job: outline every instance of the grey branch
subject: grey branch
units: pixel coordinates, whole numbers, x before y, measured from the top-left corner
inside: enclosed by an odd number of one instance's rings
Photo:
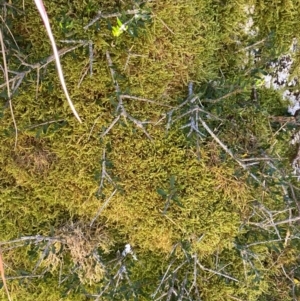
[[[109,197],[104,203],[101,207],[96,214],[96,215],[93,219],[90,224],[90,227],[92,227],[93,223],[94,223],[101,213],[107,206],[111,199],[115,194],[117,191],[117,189],[115,189]]]
[[[110,125],[107,130],[103,133],[102,132],[101,137],[104,137],[112,128],[117,122],[121,116],[125,119],[125,123],[127,118],[128,119],[144,132],[147,137],[152,141],[152,139],[148,132],[146,130],[144,126],[144,124],[151,123],[153,122],[141,121],[131,116],[126,110],[123,103],[123,99],[119,85],[116,79],[115,70],[114,71],[112,60],[110,56],[110,54],[107,50],[106,55],[106,56],[111,75],[111,77],[115,87],[115,91],[118,102],[117,106],[116,111],[118,115]],[[126,98],[128,98],[128,95],[126,95]]]
[[[84,25],[84,30],[86,30],[100,19],[106,19],[111,18],[120,17],[123,15],[120,13],[118,13],[104,14],[100,11],[99,11],[94,19],[89,22],[85,27]],[[142,13],[141,10],[137,9],[133,9],[135,10],[129,10],[125,11],[126,16],[127,15],[131,15],[140,14]]]

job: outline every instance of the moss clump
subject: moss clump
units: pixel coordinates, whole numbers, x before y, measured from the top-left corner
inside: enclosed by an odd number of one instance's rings
[[[172,295],[176,300],[183,296],[195,300],[265,300],[270,294],[277,300],[287,300],[293,292],[290,281],[291,273],[298,274],[296,258],[298,226],[287,222],[273,224],[297,216],[293,200],[299,194],[293,179],[286,177],[289,171],[286,146],[289,135],[276,129],[269,121],[269,116],[281,113],[285,105],[275,93],[256,87],[256,75],[287,46],[287,38],[300,33],[294,27],[296,20],[291,1],[286,6],[275,3],[248,1],[164,1],[158,2],[102,1],[100,8],[97,1],[49,2],[45,4],[59,48],[66,52],[61,58],[67,85],[83,123],[77,124],[66,102],[51,57],[51,48],[33,4],[27,4],[24,12],[21,0],[6,8],[5,21],[15,38],[16,44],[7,28],[3,28],[9,68],[13,91],[13,109],[18,128],[16,147],[12,119],[7,106],[7,94],[3,83],[0,130],[1,244],[9,288],[14,298],[45,300],[83,300],[97,296],[104,300],[147,300]],[[250,5],[254,5],[253,18],[259,35],[250,37],[244,30]],[[256,41],[261,45],[261,60],[255,64],[246,59],[245,49],[251,49]],[[130,28],[117,38],[112,35],[112,27],[117,25],[116,16]],[[187,102],[189,82],[195,83],[190,98],[198,94],[199,100]],[[90,26],[86,26],[97,14],[100,9],[103,16]],[[124,254],[124,245],[131,244],[134,253]],[[213,135],[203,128],[201,119],[210,127]],[[260,95],[257,99],[252,99],[253,89]],[[109,67],[108,52],[113,64]],[[133,13],[127,10],[138,10],[139,15]]]

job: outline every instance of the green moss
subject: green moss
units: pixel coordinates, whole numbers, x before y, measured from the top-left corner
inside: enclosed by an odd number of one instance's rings
[[[136,38],[125,32],[117,38],[113,37],[111,27],[116,25],[116,18],[102,18],[87,29],[83,29],[96,15],[100,9],[104,15],[135,8],[130,1],[102,1],[100,8],[97,1],[75,1],[71,3],[46,1],[45,6],[51,20],[51,24],[59,49],[74,46],[60,40],[84,40],[93,42],[93,75],[88,74],[90,54],[87,46],[82,46],[64,55],[61,59],[67,85],[74,104],[84,123],[77,124],[66,101],[53,62],[37,70],[20,63],[20,58],[30,64],[40,63],[51,54],[51,47],[33,2],[22,12],[22,1],[13,3],[20,11],[8,8],[7,23],[18,44],[18,49],[7,29],[3,29],[8,55],[9,69],[27,73],[12,100],[18,132],[16,149],[12,118],[6,104],[5,87],[1,104],[0,209],[2,250],[8,277],[31,276],[43,272],[43,277],[8,281],[14,299],[36,300],[85,300],[91,294],[99,293],[106,287],[103,300],[135,300],[148,300],[155,290],[162,295],[167,293],[174,278],[176,290],[187,282],[196,301],[196,284],[203,300],[228,300],[233,299],[262,300],[270,295],[279,300],[287,300],[291,281],[283,274],[282,265],[290,272],[296,263],[295,257],[296,243],[291,243],[289,252],[283,243],[248,245],[285,237],[289,224],[278,226],[278,231],[261,229],[252,224],[262,222],[255,200],[271,210],[281,211],[275,220],[283,220],[289,217],[283,201],[282,188],[292,189],[294,182],[283,175],[289,168],[287,145],[290,135],[279,131],[269,122],[269,116],[281,115],[286,105],[275,92],[258,88],[259,97],[255,103],[251,97],[256,68],[265,69],[265,63],[287,49],[291,37],[298,37],[296,6],[289,0],[285,4],[249,1],[167,1],[148,2],[144,8],[153,18],[138,25]],[[200,116],[239,160],[258,158],[268,155],[277,158],[273,167],[263,160],[244,171],[206,131],[197,148],[195,136],[191,136],[181,127],[190,121],[189,116],[178,118],[191,108],[187,105],[174,112],[173,119],[179,118],[166,133],[168,112],[185,100],[188,94],[187,87],[191,80],[203,106]],[[109,51],[121,92],[144,99],[123,99],[124,106],[132,118],[149,122],[145,127],[152,140],[128,117],[122,116],[106,135],[102,135],[117,116],[118,95],[106,59],[106,51]],[[261,60],[255,66],[245,62],[244,48],[262,39],[267,39],[261,46]],[[243,31],[247,16],[245,5],[255,5],[254,22],[259,29],[258,36],[250,37]],[[129,256],[120,260],[116,253],[123,250],[126,243],[130,243],[139,260],[135,261]],[[103,189],[99,191],[103,169],[103,155],[104,149],[107,175]],[[129,277],[118,278],[121,261],[127,267]],[[58,238],[47,248],[47,240],[38,240],[37,235]],[[23,236],[36,236],[33,240],[8,242]],[[197,277],[195,281],[195,257],[206,269],[197,266]],[[260,178],[261,182],[254,184],[249,172]],[[122,23],[129,21],[132,15],[122,14]],[[159,285],[164,275],[169,275],[168,281]],[[58,288],[57,280],[66,277]],[[293,235],[297,234],[298,228],[293,226]],[[219,118],[208,118],[207,112]]]

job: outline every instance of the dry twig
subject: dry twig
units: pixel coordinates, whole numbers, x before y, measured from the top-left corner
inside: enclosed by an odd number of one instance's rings
[[[8,71],[6,59],[5,49],[2,32],[0,29],[0,40],[2,52],[4,68],[4,74],[6,83],[8,99],[9,103],[10,110],[14,125],[15,131],[15,144],[14,148],[15,150],[17,146],[18,134],[18,130],[14,114],[12,104],[11,94],[9,82]]]

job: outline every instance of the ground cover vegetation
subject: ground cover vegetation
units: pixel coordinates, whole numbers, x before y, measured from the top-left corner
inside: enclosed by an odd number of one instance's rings
[[[34,3],[21,1],[1,2],[2,68],[1,78],[0,127],[1,142],[0,149],[0,235],[2,286],[0,293],[1,300],[119,300],[298,300],[300,275],[299,260],[299,184],[292,174],[291,163],[297,152],[297,145],[291,146],[289,142],[298,126],[297,122],[278,122],[277,117],[287,115],[287,103],[283,101],[280,92],[264,88],[261,75],[268,73],[268,63],[288,51],[292,40],[300,38],[299,1],[210,0],[114,1],[69,1],[57,0],[44,2],[56,41],[69,93],[82,122],[77,121],[68,105],[58,77],[50,43]],[[294,53],[293,75],[299,74],[299,51]],[[4,76],[6,63],[8,71],[8,79]],[[10,297],[6,296],[5,278]],[[253,22],[249,28],[249,17]]]

